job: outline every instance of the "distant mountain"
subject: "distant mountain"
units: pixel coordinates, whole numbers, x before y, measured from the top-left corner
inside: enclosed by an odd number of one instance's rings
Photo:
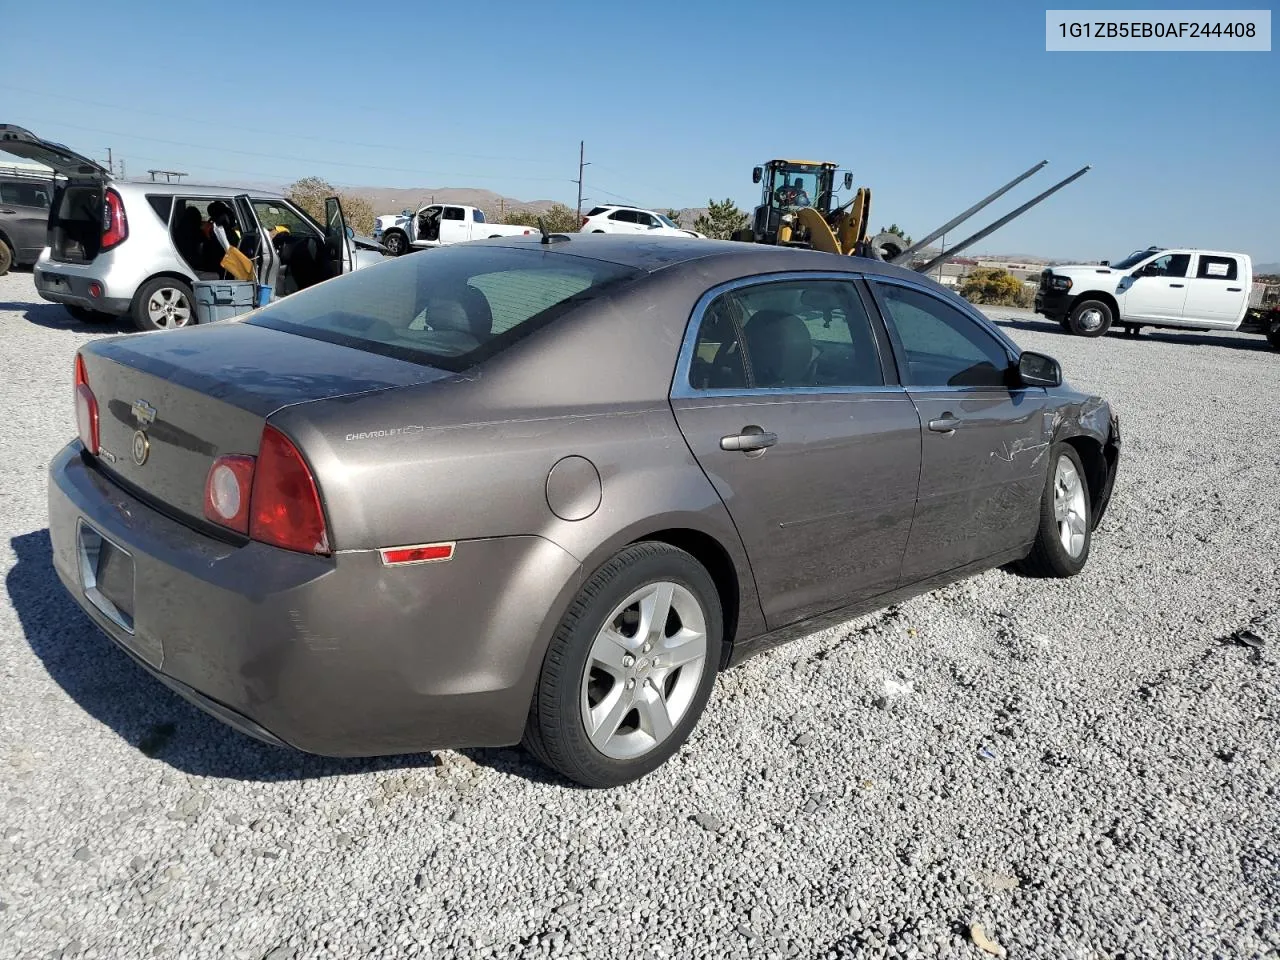
[[[1255,275],[1275,275],[1280,274],[1280,262],[1275,262],[1271,263],[1265,263],[1255,264],[1253,270]]]

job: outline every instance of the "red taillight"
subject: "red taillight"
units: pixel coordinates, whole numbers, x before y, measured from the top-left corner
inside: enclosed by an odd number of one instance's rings
[[[215,460],[206,478],[204,497],[204,515],[210,521],[270,545],[306,553],[328,554],[329,544],[319,493],[310,469],[293,443],[275,428],[268,426],[263,429],[258,456],[226,455]]]
[[[453,542],[440,543],[388,548],[383,548],[380,552],[383,563],[387,565],[401,565],[443,561],[452,559],[455,546]]]
[[[246,535],[249,528],[249,513],[255,468],[255,457],[242,455],[220,456],[214,463],[206,479],[204,499],[204,513],[207,519]]]
[[[107,189],[104,194],[102,233],[100,249],[104,251],[110,250],[126,240],[128,236],[128,225],[122,200],[119,194],[113,189]]]
[[[582,219],[582,223],[581,225],[585,226],[589,221],[589,217],[583,215]]]
[[[330,552],[323,512],[317,487],[310,469],[293,443],[275,428],[267,425],[263,432],[252,485],[249,522],[249,535],[252,539],[284,548],[302,552],[323,554]]]
[[[99,422],[97,401],[89,385],[83,357],[77,354],[75,360],[74,376],[75,382],[75,403],[77,427],[80,440],[89,454],[96,456],[99,451]]]

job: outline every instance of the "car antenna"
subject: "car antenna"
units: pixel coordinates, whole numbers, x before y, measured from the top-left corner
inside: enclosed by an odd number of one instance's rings
[[[551,234],[547,229],[544,218],[540,216],[536,220],[541,233],[541,242],[544,246],[555,242],[568,241],[570,237],[564,234]]]

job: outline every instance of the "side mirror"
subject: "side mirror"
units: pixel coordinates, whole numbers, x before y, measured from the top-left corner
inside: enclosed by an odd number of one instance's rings
[[[663,224],[655,223],[651,223],[647,229],[660,229]]]
[[[354,238],[355,232],[353,228],[347,225],[345,232],[348,238]]]
[[[752,173],[752,182],[756,184],[761,183],[763,172],[761,167],[754,167]]]
[[[846,171],[844,174],[843,181],[844,189],[848,190],[852,188],[853,180],[853,176],[851,171]]]
[[[1108,260],[1102,260],[1098,263],[1103,266],[1108,266],[1110,265],[1110,261]]]
[[[1062,385],[1062,374],[1060,364],[1054,358],[1036,352],[1024,351],[1017,362],[1017,374],[1020,384],[1026,386],[1057,387]]]

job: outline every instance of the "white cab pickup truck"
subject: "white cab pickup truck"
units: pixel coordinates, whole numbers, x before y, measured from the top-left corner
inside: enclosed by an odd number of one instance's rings
[[[1035,297],[1035,311],[1060,323],[1067,332],[1084,337],[1100,337],[1115,325],[1123,326],[1128,334],[1136,335],[1143,326],[1205,331],[1239,329],[1247,313],[1253,267],[1248,254],[1192,249],[1167,249],[1152,247],[1133,253],[1119,261],[1088,265],[1053,266],[1043,270]]]
[[[383,244],[389,254],[398,256],[411,250],[442,246],[473,240],[497,237],[530,235],[538,231],[533,227],[488,223],[483,211],[476,207],[453,204],[430,204],[420,208],[414,213],[383,215],[376,218],[373,238]]]

